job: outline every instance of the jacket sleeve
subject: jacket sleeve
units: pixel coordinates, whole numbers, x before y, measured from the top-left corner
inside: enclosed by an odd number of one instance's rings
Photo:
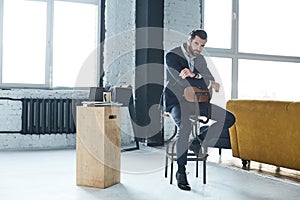
[[[166,56],[166,65],[168,72],[168,78],[172,85],[173,84],[178,84],[182,86],[183,87],[191,86],[195,86],[202,89],[207,89],[208,84],[204,81],[206,80],[202,78],[201,79],[191,78],[189,77],[185,79],[182,79],[179,75],[180,72],[185,68],[186,68],[181,61],[184,59],[172,52],[168,52]]]
[[[196,73],[198,73],[202,76],[202,80],[203,78],[207,86],[208,84],[209,86],[210,81],[215,81],[214,77],[213,76],[207,66],[207,62],[206,61],[202,55],[201,55],[197,58],[197,62],[195,62],[195,69]]]

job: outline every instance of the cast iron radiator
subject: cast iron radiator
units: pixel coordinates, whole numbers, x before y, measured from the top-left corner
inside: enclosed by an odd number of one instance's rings
[[[39,98],[23,98],[19,99],[7,98],[0,98],[2,100],[22,101],[22,114],[21,118],[22,122],[21,129],[20,131],[7,131],[10,132],[17,132],[23,134],[51,134],[76,133],[76,106],[81,105],[82,100],[83,101],[87,99],[78,99],[58,98],[60,99],[52,98],[43,99]],[[4,130],[0,132],[5,132]]]

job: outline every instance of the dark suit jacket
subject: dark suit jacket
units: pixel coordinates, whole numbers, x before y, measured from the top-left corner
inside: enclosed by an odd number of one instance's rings
[[[163,94],[163,105],[164,111],[169,112],[172,107],[182,101],[184,97],[183,96],[184,88],[188,86],[195,86],[202,89],[207,89],[209,84],[210,80],[214,81],[214,78],[211,73],[207,67],[207,63],[202,55],[199,55],[194,61],[194,73],[200,73],[203,77],[200,79],[194,78],[190,78],[182,79],[179,75],[180,71],[185,68],[189,68],[188,62],[185,57],[180,47],[177,47],[167,53],[166,57],[167,77],[167,83],[164,89]]]

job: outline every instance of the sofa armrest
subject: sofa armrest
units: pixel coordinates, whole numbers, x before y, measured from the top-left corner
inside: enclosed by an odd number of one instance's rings
[[[239,151],[238,140],[237,136],[236,125],[234,124],[229,130],[230,135],[230,139],[232,150],[232,155],[235,157],[240,157]],[[229,100],[226,105],[227,110],[229,110],[229,111],[234,113],[233,110],[232,105],[234,100]]]

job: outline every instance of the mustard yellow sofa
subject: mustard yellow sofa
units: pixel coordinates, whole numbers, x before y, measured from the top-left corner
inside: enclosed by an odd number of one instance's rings
[[[236,124],[230,128],[230,138],[233,156],[243,159],[243,165],[246,165],[245,161],[250,160],[273,165],[298,170],[300,170],[300,102],[274,101],[252,100],[229,100],[227,103],[227,109],[234,113],[236,120]]]

